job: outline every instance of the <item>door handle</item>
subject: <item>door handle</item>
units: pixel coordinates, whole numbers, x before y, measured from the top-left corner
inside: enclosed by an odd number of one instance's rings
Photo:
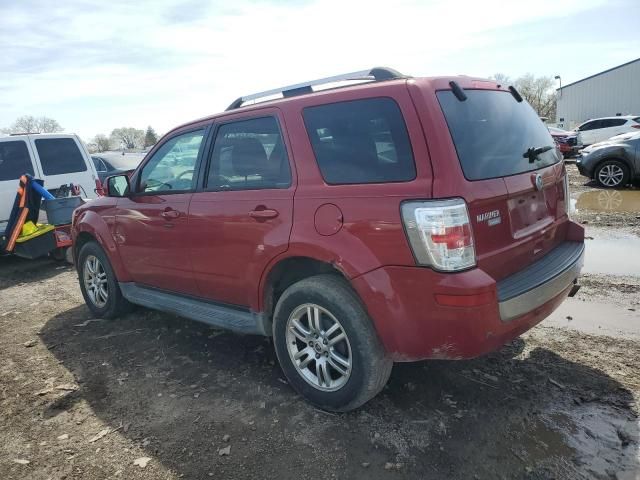
[[[268,209],[264,208],[265,209],[256,209],[250,212],[249,211],[249,216],[255,219],[259,220],[263,220],[275,218],[279,215],[278,211],[272,209]]]
[[[180,212],[171,208],[166,208],[160,215],[165,219],[169,220],[170,219],[175,219],[179,217],[180,216]]]

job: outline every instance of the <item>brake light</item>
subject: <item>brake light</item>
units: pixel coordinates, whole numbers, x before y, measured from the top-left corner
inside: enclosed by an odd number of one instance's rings
[[[414,256],[418,264],[444,271],[456,271],[475,266],[476,262],[474,241],[466,204],[463,199],[452,199],[450,200],[424,201],[411,201],[403,203],[401,208],[403,220]]]
[[[640,129],[640,124],[636,125],[631,125],[631,127],[636,129]]]
[[[570,211],[571,209],[570,204],[571,200],[570,198],[569,183],[568,174],[565,169],[564,173],[563,184],[563,192],[564,200],[565,212],[570,218]]]

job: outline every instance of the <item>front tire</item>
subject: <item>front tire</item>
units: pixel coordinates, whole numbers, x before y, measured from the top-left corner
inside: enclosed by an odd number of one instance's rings
[[[630,175],[628,167],[623,162],[616,160],[606,160],[597,167],[595,174],[595,179],[599,185],[605,188],[616,188],[623,187],[628,184]]]
[[[385,385],[390,375],[393,363],[387,356],[370,319],[352,288],[342,279],[335,275],[318,275],[300,281],[291,286],[282,294],[275,308],[273,329],[275,350],[280,364],[291,386],[313,404],[325,410],[343,412],[357,408],[375,396]]]
[[[91,241],[83,245],[79,252],[77,263],[80,287],[85,301],[92,314],[99,318],[111,319],[119,316],[130,310],[131,305],[123,296],[120,290],[116,276],[104,251],[96,242]]]

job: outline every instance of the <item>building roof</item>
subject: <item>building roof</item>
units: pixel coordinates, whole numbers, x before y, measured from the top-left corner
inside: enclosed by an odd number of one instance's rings
[[[562,89],[566,89],[568,87],[590,79],[603,74],[608,73],[612,71],[629,65],[640,61],[640,58],[633,60],[628,62],[609,69],[603,71],[579,80],[563,86],[560,88],[556,89],[557,91]]]

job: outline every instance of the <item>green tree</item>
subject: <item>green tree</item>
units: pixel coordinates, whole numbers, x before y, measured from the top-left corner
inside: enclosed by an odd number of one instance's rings
[[[150,126],[148,126],[148,127],[145,134],[144,141],[144,148],[152,146],[156,144],[158,140],[157,135],[154,129]]]

